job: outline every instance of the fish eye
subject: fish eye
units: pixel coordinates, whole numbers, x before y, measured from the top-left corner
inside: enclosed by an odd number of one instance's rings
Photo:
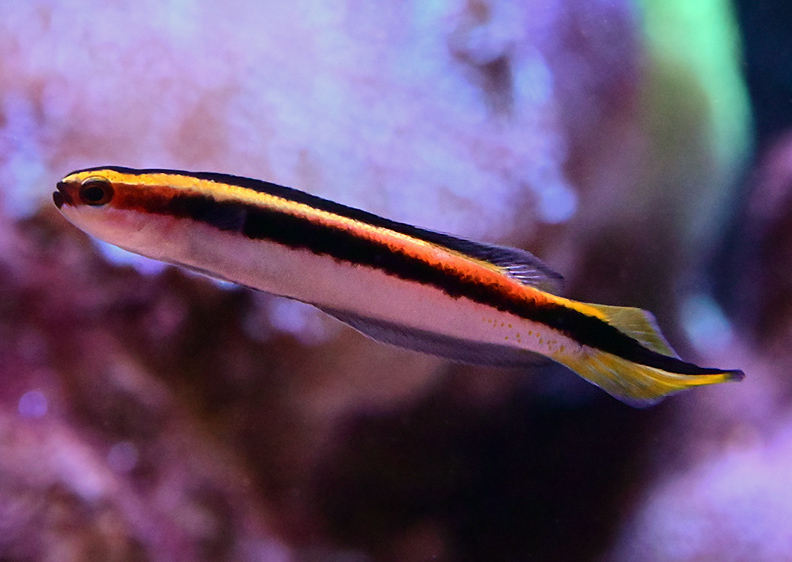
[[[101,206],[106,204],[113,198],[114,192],[112,186],[109,181],[103,178],[95,178],[87,178],[81,185],[79,191],[80,200],[84,203],[91,206]]]

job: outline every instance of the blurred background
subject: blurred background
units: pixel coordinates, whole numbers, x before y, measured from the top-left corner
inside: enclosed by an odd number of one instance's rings
[[[328,0],[8,1],[0,2],[0,561],[243,561],[268,562],[525,561],[792,561],[792,63],[792,10],[783,1],[673,0]],[[102,246],[67,223],[50,202],[55,182],[73,169],[107,164],[223,172],[271,180],[419,226],[532,250],[565,275],[570,298],[651,309],[680,355],[703,365],[745,370],[744,382],[694,390],[642,411],[627,407],[560,368],[523,372],[462,366],[375,343],[304,305],[218,283]]]

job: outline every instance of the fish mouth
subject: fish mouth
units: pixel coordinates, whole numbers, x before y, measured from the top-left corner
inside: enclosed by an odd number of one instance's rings
[[[56,185],[57,191],[53,192],[53,201],[57,208],[61,209],[64,204],[71,204],[71,198],[67,191],[67,184],[63,182],[58,182]]]

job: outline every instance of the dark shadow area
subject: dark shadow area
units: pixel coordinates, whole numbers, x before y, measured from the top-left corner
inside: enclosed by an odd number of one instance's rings
[[[765,146],[769,141],[792,126],[792,32],[792,11],[788,2],[781,0],[755,2],[751,0],[736,0],[734,4],[742,34],[743,44],[744,73],[754,115],[757,143],[760,148]]]
[[[648,428],[662,415],[662,407],[648,411],[634,410],[605,397],[578,408],[523,394],[517,395],[490,411],[466,410],[440,390],[408,411],[388,416],[359,416],[349,421],[341,449],[320,472],[314,490],[333,539],[352,547],[366,549],[382,560],[390,560],[393,547],[408,530],[427,523],[444,530],[451,558],[464,561],[521,560],[585,561],[595,559],[609,543],[619,523],[621,510],[630,491],[639,484],[640,474],[635,467]]]

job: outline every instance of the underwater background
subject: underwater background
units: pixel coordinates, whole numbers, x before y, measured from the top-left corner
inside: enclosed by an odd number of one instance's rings
[[[792,48],[792,10],[783,2],[652,0],[293,0],[166,0],[0,1],[0,560],[333,562],[460,561],[792,561]],[[571,299],[651,309],[682,358],[746,371],[744,382],[687,391],[649,409],[631,409],[560,368],[524,372],[466,366],[378,344],[301,304],[208,280],[98,243],[68,224],[51,202],[55,182],[73,170],[98,164],[232,173],[281,183],[401,221],[466,237],[527,248],[564,274]]]

